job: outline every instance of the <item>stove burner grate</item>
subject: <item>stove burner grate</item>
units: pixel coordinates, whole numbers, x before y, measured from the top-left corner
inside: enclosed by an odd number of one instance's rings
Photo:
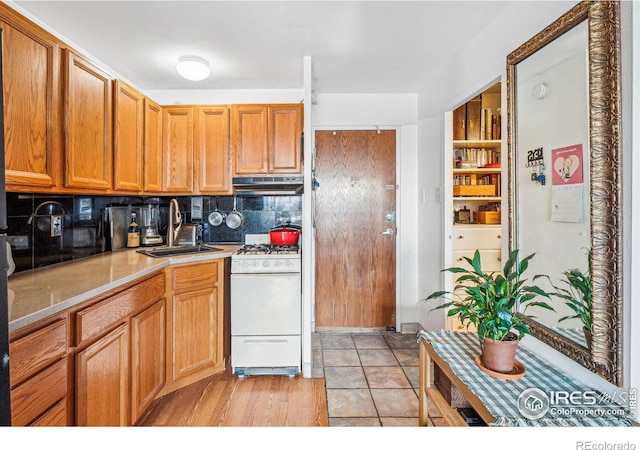
[[[237,254],[257,255],[280,254],[294,254],[299,252],[299,245],[283,246],[279,246],[268,244],[247,244],[237,250]]]

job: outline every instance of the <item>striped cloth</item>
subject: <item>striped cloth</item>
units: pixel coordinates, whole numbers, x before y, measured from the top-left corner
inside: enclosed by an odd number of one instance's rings
[[[427,332],[422,330],[418,335],[418,342],[422,339],[431,344],[441,358],[448,363],[455,375],[474,393],[496,420],[488,425],[495,426],[634,426],[633,414],[622,407],[611,402],[602,394],[574,380],[527,349],[519,346],[516,358],[528,370],[521,379],[507,381],[495,378],[485,373],[474,363],[474,359],[480,352],[478,334],[443,331]],[[564,404],[557,402],[549,402],[545,416],[535,419],[526,418],[519,410],[519,395],[529,388],[537,388],[550,397],[558,392],[579,393],[590,392],[591,399],[597,396],[597,404],[593,406]]]

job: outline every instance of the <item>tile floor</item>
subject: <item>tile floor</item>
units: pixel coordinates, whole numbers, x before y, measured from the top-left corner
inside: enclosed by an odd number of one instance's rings
[[[346,333],[317,333],[313,335],[313,377],[325,378],[330,426],[418,426],[418,393],[419,367],[418,346],[415,335],[381,331],[380,332]]]

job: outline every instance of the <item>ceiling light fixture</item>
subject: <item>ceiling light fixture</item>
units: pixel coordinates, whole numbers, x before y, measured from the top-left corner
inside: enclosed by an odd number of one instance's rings
[[[179,58],[176,68],[177,72],[183,77],[192,81],[200,81],[205,79],[209,76],[211,72],[208,61],[201,57],[192,55],[186,55]]]

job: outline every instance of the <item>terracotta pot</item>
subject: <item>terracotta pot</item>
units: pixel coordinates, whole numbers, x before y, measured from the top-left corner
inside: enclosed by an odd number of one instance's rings
[[[482,363],[486,368],[496,372],[505,373],[509,373],[513,371],[517,347],[519,342],[517,338],[514,340],[494,341],[490,338],[485,338],[483,343],[482,354]]]

